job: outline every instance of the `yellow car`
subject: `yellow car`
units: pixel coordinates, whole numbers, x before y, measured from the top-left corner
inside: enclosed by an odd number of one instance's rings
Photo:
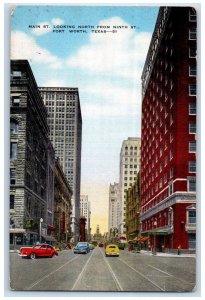
[[[117,245],[113,244],[108,244],[105,249],[105,254],[106,258],[108,256],[119,256],[119,253],[120,251]]]

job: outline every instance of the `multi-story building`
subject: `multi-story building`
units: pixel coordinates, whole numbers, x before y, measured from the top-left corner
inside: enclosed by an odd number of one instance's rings
[[[91,205],[88,199],[88,195],[81,195],[80,200],[80,215],[81,217],[85,217],[86,221],[85,229],[86,233],[86,240],[89,241],[90,239],[91,230],[90,229],[91,210]]]
[[[49,226],[53,226],[54,177],[53,173],[54,167],[54,150],[49,139],[49,128],[47,124],[47,113],[30,66],[27,60],[11,60],[11,85],[10,90],[11,94],[10,101],[10,244],[33,244],[39,239],[40,227],[40,221],[41,219],[42,230],[46,231]]]
[[[127,240],[131,240],[137,237],[140,231],[140,222],[139,218],[140,214],[140,172],[139,172],[136,180],[133,184],[132,187],[128,188],[126,200],[126,222],[127,236]]]
[[[120,220],[119,221],[119,232],[122,236],[126,234],[126,227],[125,223],[126,219],[126,193],[129,187],[131,187],[134,182],[135,182],[137,178],[137,174],[140,170],[140,166],[141,162],[140,163],[141,143],[141,139],[137,137],[130,137],[126,140],[124,140],[122,146],[120,156],[120,173],[119,180],[119,205],[120,203],[119,211],[120,209],[119,216]]]
[[[196,41],[197,37],[196,20],[196,13],[194,9],[186,7],[161,7],[159,12],[142,75],[142,94],[143,98],[142,109],[141,184],[141,225],[142,234],[149,235],[151,244],[159,248],[177,249],[179,246],[183,249],[194,249],[196,240],[196,132]]]
[[[74,240],[77,241],[79,236],[80,199],[80,189],[81,167],[81,151],[82,129],[82,123],[80,103],[78,89],[76,88],[46,87],[40,87],[39,89],[48,113],[48,124],[50,128],[50,138],[54,147],[56,155],[59,159],[61,165],[68,181],[73,191],[72,203],[73,209],[73,224]]]
[[[71,206],[72,190],[66,178],[58,159],[55,160],[54,181],[55,187],[54,192],[55,190],[54,205],[54,217],[55,237],[57,241],[59,241],[67,243],[71,238],[72,237],[71,232],[71,225],[72,221],[71,220],[72,208]]]
[[[108,225],[108,231],[110,235],[110,236],[114,236],[118,233],[119,219],[119,184],[117,183],[113,183],[115,184],[110,184],[109,191],[109,206]]]

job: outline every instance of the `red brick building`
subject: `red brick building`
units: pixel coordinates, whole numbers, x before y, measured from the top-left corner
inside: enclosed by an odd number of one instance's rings
[[[164,249],[177,249],[179,245],[185,250],[194,250],[196,242],[196,36],[196,13],[194,9],[186,7],[161,7],[159,13],[142,75],[142,125],[141,148],[141,213],[140,218],[142,235],[150,235],[150,244],[158,250]]]

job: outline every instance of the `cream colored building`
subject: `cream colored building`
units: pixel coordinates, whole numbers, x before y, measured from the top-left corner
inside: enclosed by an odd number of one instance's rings
[[[119,217],[120,219],[118,228],[121,235],[126,234],[126,228],[125,224],[126,220],[126,193],[128,189],[128,188],[132,187],[132,184],[136,181],[137,175],[137,174],[140,170],[141,160],[140,162],[141,144],[141,139],[138,137],[130,137],[126,140],[124,140],[121,148],[120,157],[120,166],[119,189]]]
[[[90,240],[90,233],[91,235],[90,229],[90,225],[91,209],[91,205],[88,199],[88,195],[81,195],[80,198],[80,217],[85,217],[86,219],[86,227],[85,225],[86,233],[86,237],[87,241]]]

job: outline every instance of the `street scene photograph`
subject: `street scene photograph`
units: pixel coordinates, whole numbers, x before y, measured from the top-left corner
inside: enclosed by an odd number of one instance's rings
[[[197,284],[197,208],[196,203],[197,177],[197,25],[199,6],[189,5],[173,6],[141,5],[45,5],[12,4],[9,10],[10,32],[9,41],[10,111],[9,212],[9,291],[88,292],[165,292],[194,294],[199,288]]]

